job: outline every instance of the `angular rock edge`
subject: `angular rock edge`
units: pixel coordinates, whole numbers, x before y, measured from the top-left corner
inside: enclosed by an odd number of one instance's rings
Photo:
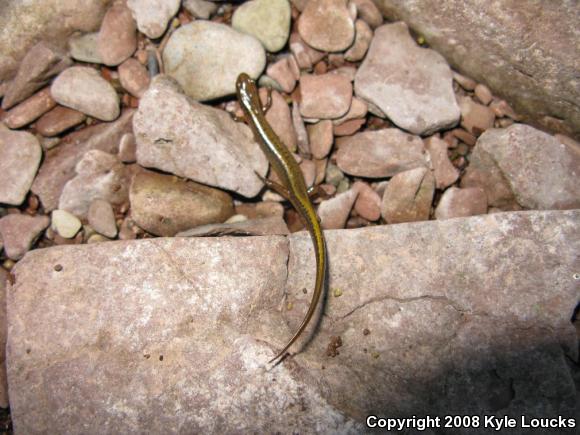
[[[312,246],[307,232],[285,237],[200,239],[168,238],[61,247],[31,251],[12,271],[15,280],[7,295],[8,326],[7,364],[12,416],[16,433],[67,432],[94,432],[110,426],[121,432],[276,431],[294,428],[311,433],[322,427],[335,433],[361,433],[367,414],[395,416],[460,414],[523,415],[530,417],[575,416],[576,391],[566,358],[578,360],[576,331],[569,321],[578,299],[579,242],[580,210],[565,211],[502,213],[469,218],[326,232],[330,262],[330,284],[324,316],[314,337],[302,352],[268,371],[265,363],[296,328],[310,299],[314,272]]]

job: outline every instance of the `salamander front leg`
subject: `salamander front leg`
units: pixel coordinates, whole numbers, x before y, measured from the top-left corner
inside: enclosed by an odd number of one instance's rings
[[[254,171],[256,175],[266,186],[280,195],[285,199],[289,201],[290,201],[290,195],[289,191],[285,187],[278,183],[272,180],[268,179],[265,178],[258,173],[259,172]]]

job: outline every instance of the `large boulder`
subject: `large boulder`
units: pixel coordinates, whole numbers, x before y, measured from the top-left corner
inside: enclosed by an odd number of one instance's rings
[[[569,320],[579,299],[577,283],[580,211],[502,213],[469,218],[326,232],[330,262],[328,294],[324,314],[307,348],[273,367],[266,363],[285,343],[300,324],[311,298],[315,272],[312,242],[304,231],[287,237],[165,238],[67,246],[31,251],[15,266],[7,297],[8,327],[7,362],[11,409],[15,433],[98,433],[113,427],[116,433],[363,433],[368,414],[390,417],[476,415],[572,418],[575,414],[576,391],[568,359],[578,361],[576,330]],[[457,434],[475,433],[458,428]]]

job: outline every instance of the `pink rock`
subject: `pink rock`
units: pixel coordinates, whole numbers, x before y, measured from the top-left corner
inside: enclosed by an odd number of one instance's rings
[[[460,113],[452,86],[452,73],[445,59],[436,51],[419,47],[410,34],[407,26],[403,21],[391,24],[386,24],[376,29],[368,52],[355,78],[355,89],[356,95],[375,106],[398,126],[414,134],[427,135],[439,130],[450,128],[456,124],[460,117]]]
[[[452,130],[452,134],[458,139],[470,146],[474,146],[476,144],[477,138],[472,134],[463,129],[459,128],[455,128],[457,129]]]
[[[10,214],[0,219],[0,236],[4,246],[4,250],[8,258],[15,260],[20,260],[31,247],[34,242],[42,231],[47,228],[50,223],[50,219],[46,215],[36,216],[30,216],[26,214]]]
[[[166,30],[169,22],[178,12],[181,2],[180,0],[128,0],[127,4],[136,20],[139,30],[151,39],[161,38]],[[206,6],[201,4],[201,7],[197,7],[196,11],[203,13],[209,13],[212,9],[212,7],[217,9],[217,5]],[[209,18],[206,15],[205,19]]]
[[[109,238],[114,238],[117,234],[117,228],[113,208],[109,202],[99,198],[92,201],[89,207],[88,216],[88,222],[97,232]]]
[[[339,118],[332,121],[334,125],[338,125],[346,121],[359,118],[363,118],[367,115],[368,109],[368,104],[364,101],[356,97],[353,97],[349,110],[345,115]]]
[[[122,86],[126,90],[132,95],[137,98],[141,98],[148,87],[150,82],[150,78],[147,70],[136,58],[129,58],[118,67],[119,78]]]
[[[381,207],[381,198],[377,192],[370,187],[366,182],[356,181],[353,185],[352,189],[358,189],[359,193],[356,201],[354,205],[354,209],[360,216],[369,221],[377,221],[381,215],[380,205]]]
[[[378,27],[383,24],[383,17],[381,13],[377,7],[372,0],[352,0],[352,3],[356,5],[358,16],[363,20],[373,29]]]
[[[36,122],[35,127],[37,132],[46,137],[49,137],[57,135],[85,121],[86,115],[73,109],[61,106],[58,106],[53,109],[44,115]]]
[[[124,2],[115,2],[109,9],[105,15],[102,22],[98,38],[98,51],[103,61],[106,65],[113,66],[118,65],[132,55],[135,51],[137,47],[137,39],[136,24],[132,16],[131,11]]]
[[[424,145],[420,137],[405,133],[400,130],[393,128],[359,133],[342,140],[336,158],[337,164],[341,170],[351,175],[364,177],[377,178],[390,177],[400,172],[426,165]]]
[[[489,88],[483,84],[477,84],[474,90],[475,95],[479,100],[482,104],[487,105],[492,101],[493,97],[493,96]]]
[[[448,156],[447,149],[447,143],[437,136],[433,136],[425,140],[425,146],[430,156],[435,178],[437,189],[443,189],[454,183],[459,178],[459,170],[453,166]]]
[[[10,81],[2,101],[2,108],[5,110],[24,100],[49,83],[50,79],[71,65],[71,60],[66,56],[62,50],[48,43],[42,41],[32,47],[21,62],[17,73],[13,80]]]
[[[123,134],[131,130],[131,123],[133,114],[133,110],[126,110],[116,122],[103,123],[74,132],[65,137],[60,145],[50,150],[45,154],[42,165],[32,185],[32,191],[39,196],[45,211],[51,211],[58,207],[58,201],[63,188],[67,181],[75,176],[75,166],[88,150],[97,149],[110,153],[117,153],[119,149],[119,142]]]
[[[231,196],[223,191],[190,181],[181,180],[176,177],[145,171],[136,175],[132,181],[130,190],[131,216],[139,226],[151,233],[162,236],[172,236],[179,232],[202,225],[213,223],[221,223],[233,215],[233,206]]]
[[[383,217],[389,224],[420,221],[429,219],[430,212],[435,188],[434,178],[430,170],[424,167],[414,169],[397,174],[391,179],[385,189],[382,200],[381,209],[381,213]]]
[[[308,45],[300,36],[298,32],[293,32],[290,36],[289,44],[290,50],[296,59],[298,66],[302,69],[307,70],[311,70],[314,64],[315,64],[321,60],[326,56],[326,52],[317,50]]]
[[[297,139],[292,120],[291,111],[286,101],[282,95],[276,91],[272,91],[271,96],[271,105],[266,113],[266,119],[272,127],[275,132],[290,151],[295,152],[297,147]],[[262,88],[260,91],[260,95],[264,103],[267,101],[267,90]]]
[[[461,113],[461,125],[469,132],[477,136],[478,136],[486,130],[492,128],[494,123],[495,117],[494,112],[489,107],[476,103],[470,97],[462,97],[459,102]]]
[[[504,117],[506,116],[516,121],[520,120],[520,118],[515,112],[509,104],[504,100],[494,100],[489,106],[497,117]]]
[[[344,228],[353,206],[357,198],[359,193],[357,189],[352,189],[339,194],[333,198],[328,200],[322,201],[318,209],[318,217],[319,215],[323,229],[340,229]]]
[[[342,51],[348,48],[354,40],[355,32],[353,20],[348,9],[346,0],[319,0],[317,1],[311,1],[307,4],[298,21],[298,31],[306,43],[318,50],[332,52]]]
[[[316,165],[312,160],[304,159],[299,165],[304,177],[307,187],[313,187],[316,176]]]
[[[343,65],[343,66],[338,67],[329,71],[329,74],[338,74],[342,75],[346,77],[352,82],[354,81],[356,75],[356,71],[357,71],[355,67],[347,65]],[[354,96],[353,99],[354,101]]]
[[[287,93],[291,93],[294,89],[296,85],[296,78],[293,71],[291,69],[289,61],[289,57],[285,57],[274,63],[269,65],[267,69],[267,75],[275,80],[281,87],[283,91]]]
[[[100,198],[108,201],[112,204],[119,205],[128,200],[128,190],[130,179],[130,173],[115,155],[98,150],[89,150],[77,164],[75,168],[77,175],[65,184],[59,199],[59,209],[67,211],[80,218],[86,218],[90,205],[94,199]]]
[[[310,148],[313,156],[317,159],[322,159],[326,157],[332,148],[333,140],[333,128],[331,120],[323,120],[315,124],[310,125],[307,127],[310,144]]]
[[[50,88],[48,87],[43,90],[30,97],[6,113],[3,119],[4,124],[12,129],[18,129],[30,123],[53,108],[56,104],[50,93]]]
[[[305,74],[301,76],[300,83],[302,100],[300,113],[306,118],[325,119],[333,119],[338,118],[347,113],[351,104],[353,91],[351,82],[344,76],[333,74],[313,75]]]
[[[121,161],[125,163],[132,163],[136,162],[136,142],[135,137],[133,133],[125,133],[120,139],[118,156]]]
[[[27,132],[13,131],[0,131],[0,203],[15,205],[20,205],[24,200],[31,186],[38,168],[42,155],[42,151],[38,140],[31,134]]]
[[[333,127],[333,132],[335,136],[348,136],[352,135],[358,131],[359,131],[362,126],[366,123],[366,119],[351,119]]]
[[[357,20],[355,24],[356,34],[354,42],[352,46],[346,51],[344,55],[345,59],[351,62],[356,62],[363,59],[368,49],[373,36],[373,32],[369,25],[365,21],[361,20]]]
[[[502,209],[512,209],[515,201],[521,206],[530,209],[571,209],[580,208],[580,184],[578,178],[580,163],[580,153],[577,147],[567,145],[551,135],[524,124],[515,124],[505,129],[490,129],[481,135],[471,155],[470,164],[462,180],[461,187],[480,187],[484,189],[490,205]]]
[[[82,112],[88,115],[104,121],[111,121],[117,118],[120,113],[119,98],[115,90],[111,84],[101,76],[97,70],[89,67],[73,66],[62,72],[54,81],[51,86],[51,94],[55,101],[60,104]]]
[[[455,187],[451,187],[444,192],[435,211],[435,215],[436,219],[446,219],[458,217],[465,217],[483,214],[487,213],[487,198],[484,190],[476,187],[460,189]]]
[[[265,175],[269,166],[266,158],[256,142],[251,131],[247,125],[234,122],[228,114],[221,110],[195,102],[182,93],[176,82],[167,76],[159,75],[154,78],[148,90],[140,101],[139,109],[134,118],[133,126],[137,144],[137,160],[140,166],[155,168],[209,185],[231,190],[247,197],[254,197],[261,191],[263,184],[256,174]]]
[[[305,154],[310,154],[310,147],[308,135],[303,118],[300,114],[300,104],[294,100],[292,107],[291,115],[293,124],[297,139],[297,145],[301,152]]]
[[[468,91],[474,91],[475,87],[477,86],[477,82],[474,80],[470,78],[456,72],[453,72],[453,80],[457,82],[462,88]]]

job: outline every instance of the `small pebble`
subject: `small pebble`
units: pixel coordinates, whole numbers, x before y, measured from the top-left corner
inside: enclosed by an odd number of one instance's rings
[[[36,131],[40,134],[46,137],[50,137],[55,136],[85,121],[86,115],[83,113],[73,109],[61,106],[58,106],[53,109],[42,116],[35,124]]]
[[[336,52],[346,50],[353,42],[355,34],[355,28],[351,13],[348,8],[346,0],[320,0],[308,2],[298,21],[298,32],[307,44],[318,50],[330,52]]]
[[[333,128],[332,121],[328,120],[323,120],[315,124],[309,125],[307,128],[311,151],[313,156],[317,159],[323,159],[328,155],[332,147],[333,141]]]
[[[51,218],[51,227],[62,237],[66,239],[70,239],[74,237],[82,227],[81,221],[75,216],[68,212],[64,210],[57,209],[52,211]]]
[[[49,86],[48,87],[28,98],[7,112],[6,113],[3,119],[4,124],[11,129],[17,129],[27,125],[47,112],[56,106],[56,103],[51,95]]]
[[[120,115],[119,98],[112,85],[108,82],[95,70],[89,67],[74,66],[62,72],[54,81],[51,87],[51,94],[55,101],[62,105],[79,111],[88,115],[104,121],[112,121]]]
[[[300,81],[302,100],[300,112],[305,118],[326,119],[333,119],[338,118],[346,114],[351,105],[353,89],[350,80],[343,76],[334,74],[312,75],[306,74],[301,76]]]
[[[119,145],[119,152],[118,156],[121,161],[125,163],[132,163],[136,162],[136,146],[137,146],[134,134],[132,133],[125,133],[121,138]]]
[[[366,22],[362,20],[357,20],[355,24],[356,32],[355,40],[352,46],[345,52],[344,57],[347,61],[355,62],[359,61],[363,59],[368,49],[373,36],[372,30]]]
[[[33,181],[40,163],[42,155],[42,150],[37,138],[28,132],[18,131],[0,131],[0,203],[15,205],[19,205],[24,201]]]
[[[291,16],[291,9],[288,0],[253,0],[244,3],[237,8],[232,17],[232,27],[237,30],[255,37],[263,44],[267,51],[272,52],[276,52],[280,50],[285,46],[289,36]]]
[[[136,58],[130,58],[123,62],[118,68],[120,82],[124,89],[134,96],[134,97],[141,98],[143,94],[147,89],[150,82],[150,78],[147,70]]]
[[[90,205],[88,213],[88,220],[90,225],[99,233],[109,238],[114,238],[117,234],[117,228],[113,209],[110,203],[101,199],[94,199]]]
[[[103,19],[97,40],[97,50],[104,64],[110,66],[116,66],[131,56],[135,51],[137,47],[137,39],[136,24],[133,18],[131,11],[124,2],[115,2],[108,10]],[[143,2],[146,0],[139,0]]]
[[[280,85],[282,90],[287,93],[291,93],[294,89],[296,85],[296,78],[293,72],[290,67],[289,58],[291,57],[285,57],[270,65],[267,69],[267,74],[272,78]]]
[[[98,32],[93,32],[69,38],[69,49],[71,57],[82,62],[102,64],[103,60],[98,50]]]
[[[475,95],[479,100],[482,104],[487,105],[492,101],[493,97],[492,93],[488,87],[482,84],[477,84],[474,90]]]

